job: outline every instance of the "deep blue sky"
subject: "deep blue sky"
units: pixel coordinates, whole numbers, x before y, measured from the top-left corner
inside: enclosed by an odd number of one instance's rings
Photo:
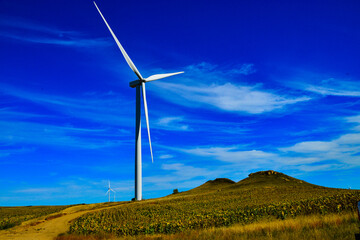
[[[151,163],[145,127],[143,130],[143,194],[145,199],[170,194],[175,187],[183,191],[218,177],[225,177],[238,181],[255,171],[273,169],[313,183],[330,187],[360,189],[360,70],[359,66],[360,46],[360,1],[130,1],[98,0],[97,4],[135,64],[144,77],[159,73],[186,71],[181,75],[146,84],[155,163]],[[0,0],[0,206],[105,202],[108,178],[117,192],[117,200],[130,200],[134,195],[134,167],[135,91],[127,83],[137,78],[129,68],[97,11],[92,1],[50,1]]]

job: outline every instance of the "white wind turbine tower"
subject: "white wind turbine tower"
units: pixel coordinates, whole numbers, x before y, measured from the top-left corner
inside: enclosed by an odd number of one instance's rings
[[[102,18],[115,41],[119,48],[126,61],[138,78],[138,80],[129,83],[130,87],[136,88],[136,121],[135,144],[135,200],[142,200],[142,164],[141,141],[141,96],[140,92],[142,89],[142,95],[147,128],[151,157],[153,163],[153,156],[151,142],[149,124],[148,111],[146,98],[145,83],[183,73],[183,72],[170,73],[164,74],[158,74],[145,78],[143,78],[132,61],[131,60],[117,38],[107,22],[95,2],[94,1],[95,6]]]
[[[111,191],[114,192],[114,202],[115,200],[115,194],[116,192],[112,189],[111,189],[110,185],[110,181],[108,181],[109,187],[108,185],[108,190],[105,195],[109,194],[108,195],[108,202],[110,202],[110,195]]]

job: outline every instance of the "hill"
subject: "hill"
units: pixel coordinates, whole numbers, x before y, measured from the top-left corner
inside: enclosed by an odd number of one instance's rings
[[[356,209],[356,202],[360,200],[360,191],[341,189],[327,188],[311,184],[275,171],[270,170],[251,174],[246,178],[236,183],[229,179],[223,178],[208,181],[200,186],[185,192],[170,195],[162,198],[130,203],[111,209],[82,216],[71,225],[70,232],[78,234],[103,233],[114,233],[118,236],[161,233],[174,233],[194,229],[227,226],[237,223],[247,224],[265,219],[283,219],[312,214],[319,214],[336,213],[352,211]]]
[[[215,199],[217,195],[226,196],[229,198],[236,198],[241,196],[241,201],[246,202],[259,204],[262,203],[278,201],[284,201],[289,200],[289,201],[305,199],[337,193],[345,190],[324,187],[312,184],[302,180],[297,179],[282,173],[271,170],[267,171],[261,171],[249,174],[247,178],[236,182],[226,178],[218,178],[214,180],[210,180],[203,184],[193,189],[180,193],[167,196],[167,198],[191,197],[196,198],[211,197]],[[254,197],[258,195],[258,201],[254,202]]]
[[[238,182],[225,178],[216,178],[188,191],[175,194],[156,199],[152,199],[136,202],[121,202],[108,205],[80,206],[88,214],[73,213],[57,214],[59,223],[62,218],[68,220],[76,216],[81,216],[71,223],[69,232],[73,234],[96,234],[104,236],[107,234],[121,236],[148,234],[165,234],[181,232],[193,229],[202,229],[240,224],[244,225],[265,220],[283,219],[301,217],[309,215],[346,214],[356,210],[356,204],[360,199],[360,191],[355,190],[328,188],[316,185],[291,177],[279,172],[269,170],[249,174],[248,177]],[[50,222],[55,220],[43,217],[48,220],[43,224],[51,224],[48,226],[55,226]],[[74,239],[71,234],[68,238],[64,237],[63,239]],[[38,230],[38,225],[34,230]]]

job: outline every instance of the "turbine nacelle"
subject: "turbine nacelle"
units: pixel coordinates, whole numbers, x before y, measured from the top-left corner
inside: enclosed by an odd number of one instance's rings
[[[141,85],[142,82],[145,82],[145,80],[137,80],[130,82],[129,85],[131,88],[134,88],[140,85]]]

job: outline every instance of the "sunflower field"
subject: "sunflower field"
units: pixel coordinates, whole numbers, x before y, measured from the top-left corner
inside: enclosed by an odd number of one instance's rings
[[[355,211],[357,203],[360,199],[360,191],[352,191],[328,196],[296,201],[287,201],[283,202],[258,205],[249,205],[245,206],[240,202],[233,199],[219,201],[208,199],[201,201],[179,199],[168,201],[153,201],[137,203],[136,202],[118,207],[84,215],[75,220],[70,227],[70,233],[82,234],[87,235],[92,234],[107,233],[119,236],[166,233],[166,234],[179,232],[191,229],[200,229],[213,227],[228,226],[236,223],[245,224],[251,223],[264,218],[275,218],[279,219],[294,218],[301,215],[337,213]]]

